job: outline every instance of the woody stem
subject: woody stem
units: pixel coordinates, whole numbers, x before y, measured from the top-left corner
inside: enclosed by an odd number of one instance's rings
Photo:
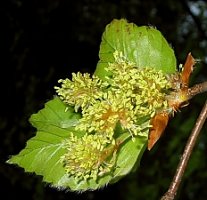
[[[204,83],[197,84],[190,88],[189,87],[187,91],[188,95],[188,99],[190,99],[194,97],[196,95],[207,91],[207,80],[206,82],[202,82]]]
[[[199,116],[188,140],[186,145],[182,156],[179,163],[175,174],[170,186],[168,190],[165,194],[161,199],[162,200],[174,200],[175,197],[180,184],[184,173],[189,159],[194,147],[199,134],[202,127],[207,117],[207,100]],[[206,82],[203,86],[204,89],[206,90],[207,85]]]

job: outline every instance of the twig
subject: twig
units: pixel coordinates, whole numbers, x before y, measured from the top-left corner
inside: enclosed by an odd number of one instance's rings
[[[196,95],[207,91],[207,81],[199,84],[197,84],[190,88],[188,88],[188,92],[187,90],[188,94],[188,100],[192,98]]]
[[[168,190],[165,194],[161,199],[162,200],[174,200],[175,197],[180,184],[184,173],[190,156],[194,147],[199,134],[202,127],[207,117],[207,99],[202,110],[190,135],[186,145],[184,151],[177,168],[176,172]]]

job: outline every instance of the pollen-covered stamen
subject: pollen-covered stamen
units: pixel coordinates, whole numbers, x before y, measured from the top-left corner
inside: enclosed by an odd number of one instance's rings
[[[136,115],[151,115],[158,109],[167,108],[167,101],[165,100],[166,92],[170,87],[171,89],[171,84],[167,78],[162,72],[152,68],[148,67],[141,68],[136,66],[135,64],[128,61],[122,54],[115,51],[114,54],[115,62],[109,64],[109,69],[112,73],[112,90],[120,93],[121,94],[125,94],[126,97],[131,99],[132,104],[135,105],[135,110],[139,111]]]
[[[92,106],[88,107],[83,113],[83,115],[79,122],[80,122],[78,126],[75,128],[82,130],[84,130],[90,132],[95,131],[103,134],[109,138],[112,139],[116,125],[119,121],[123,129],[129,129],[134,126],[135,121],[134,121],[136,118],[133,110],[133,106],[131,104],[130,99],[125,98],[124,95],[120,96],[119,94],[114,94],[113,92],[109,92],[104,95],[104,100],[98,102]]]
[[[124,56],[122,52],[117,51],[116,50],[113,54],[115,62],[111,63],[109,63],[109,65],[107,69],[107,71],[111,71],[113,73],[114,77],[116,76],[120,76],[121,74],[122,78],[127,78],[127,73],[131,68],[132,70],[134,66],[135,68],[135,63],[134,63],[130,61]]]
[[[76,73],[78,74],[72,73],[72,81],[68,79],[62,80],[62,79],[57,82],[61,83],[61,87],[55,87],[56,91],[62,100],[66,103],[70,105],[74,106],[76,113],[77,111],[80,106],[83,110],[84,109],[95,102],[95,101],[101,97],[102,93],[102,89],[106,88],[108,85],[108,83],[102,81],[95,76],[94,75],[91,79],[89,74],[88,73],[82,74],[80,72]]]
[[[108,139],[102,135],[84,135],[83,137],[79,138],[72,133],[71,134],[70,138],[64,142],[64,147],[66,148],[66,152],[61,159],[67,172],[69,176],[74,176],[75,179],[80,181],[81,179],[87,180],[88,178],[92,178],[96,180],[98,175],[103,175],[106,173],[111,171],[115,163],[115,157],[116,145],[111,145]]]

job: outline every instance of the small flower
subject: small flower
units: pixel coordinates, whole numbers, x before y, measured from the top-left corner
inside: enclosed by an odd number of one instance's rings
[[[72,81],[68,79],[62,80],[64,79],[61,79],[57,82],[61,83],[61,87],[55,87],[56,91],[62,100],[69,105],[74,106],[76,113],[78,109],[80,106],[83,110],[84,109],[95,102],[97,98],[98,99],[99,99],[102,93],[102,91],[100,91],[109,85],[105,82],[101,81],[98,77],[94,76],[91,79],[89,74],[88,73],[82,74],[79,72],[77,74],[73,73],[72,74]]]
[[[83,137],[79,138],[72,133],[71,132],[70,138],[64,141],[64,145],[66,152],[61,159],[67,172],[70,176],[74,176],[76,180],[80,181],[81,180],[86,180],[90,178],[96,180],[99,175],[103,175],[108,172],[110,172],[114,165],[114,147],[112,146],[108,147],[110,141],[105,137],[101,135],[84,135]]]
[[[136,105],[141,105],[138,107],[136,107],[137,113],[137,115],[144,116],[144,115],[148,115],[152,116],[157,110],[164,109],[167,107],[166,93],[170,88],[171,87],[168,81],[161,71],[155,71],[154,69],[148,68],[144,68],[138,73],[136,73],[134,78],[136,82],[136,84],[134,84],[134,92],[135,100],[134,100]]]
[[[129,62],[126,58],[123,57],[122,53],[118,54],[115,50],[114,57],[116,62],[109,64],[109,69],[112,73],[112,79],[111,83],[112,87],[112,90],[116,91],[116,93],[125,94],[129,97],[135,106],[134,108],[137,112],[137,116],[143,116],[147,115],[152,116],[155,114],[156,110],[164,109],[168,106],[166,98],[167,91],[172,87],[170,82],[167,76],[160,71],[149,67],[141,68],[137,67],[134,63]]]
[[[102,101],[98,101],[97,103],[90,106],[83,112],[83,115],[79,122],[80,122],[76,129],[78,129],[90,132],[94,131],[100,133],[104,134],[106,137],[112,140],[113,139],[114,129],[119,121],[123,129],[133,129],[135,122],[136,117],[134,111],[133,112],[134,107],[131,103],[129,98],[126,98],[124,94],[122,94],[122,96],[111,91],[107,91],[109,92],[105,93],[104,98]]]
[[[111,63],[109,63],[109,65],[107,69],[105,70],[112,72],[113,75],[115,76],[119,76],[121,75],[124,79],[127,78],[127,72],[132,69],[136,66],[135,63],[134,63],[130,61],[126,58],[124,56],[122,52],[117,51],[116,50],[113,54],[115,62]]]

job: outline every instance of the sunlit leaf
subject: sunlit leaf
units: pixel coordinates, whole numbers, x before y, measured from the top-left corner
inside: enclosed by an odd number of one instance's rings
[[[96,69],[95,74],[104,79],[107,74],[110,74],[106,70],[108,63],[114,61],[113,54],[115,50],[123,52],[124,56],[129,59],[129,61],[136,63],[138,67],[142,68],[145,67],[152,67],[162,71],[166,73],[172,73],[176,71],[176,59],[173,50],[168,43],[161,33],[161,32],[154,28],[149,26],[141,26],[139,27],[132,23],[127,23],[127,21],[123,19],[119,20],[114,19],[106,28],[102,36],[102,40],[99,53],[99,61]]]
[[[36,114],[32,115],[30,119],[31,123],[37,128],[37,132],[36,136],[30,139],[27,143],[26,147],[17,155],[13,156],[9,159],[8,163],[13,164],[18,164],[19,166],[24,168],[26,172],[34,172],[39,175],[43,175],[43,180],[57,186],[61,186],[59,182],[65,174],[65,170],[60,162],[60,157],[65,153],[65,149],[61,148],[64,146],[62,144],[63,140],[69,136],[70,131],[74,131],[73,124],[80,118],[79,114],[74,113],[72,108],[70,108],[65,112],[66,106],[57,98],[55,98],[47,103],[46,102],[45,108],[41,110]],[[77,134],[82,135],[82,133],[77,132]]]
[[[56,98],[46,103],[45,108],[41,110],[36,114],[32,115],[30,121],[37,129],[37,133],[35,137],[31,138],[27,143],[26,147],[18,155],[12,156],[7,163],[16,164],[25,169],[26,172],[34,172],[38,175],[42,175],[44,181],[50,183],[53,187],[64,188],[68,188],[72,190],[79,190],[96,189],[105,185],[112,181],[116,181],[128,173],[137,161],[139,154],[142,153],[143,149],[146,145],[147,137],[147,133],[141,137],[137,137],[134,142],[130,139],[122,145],[118,153],[117,163],[116,168],[113,174],[101,177],[97,182],[93,180],[87,181],[76,182],[73,177],[69,177],[66,173],[62,163],[60,161],[61,156],[65,153],[62,142],[68,137],[70,132],[74,132],[81,137],[83,133],[74,130],[74,125],[80,117],[79,114],[74,113],[72,108],[66,109],[66,105]]]

